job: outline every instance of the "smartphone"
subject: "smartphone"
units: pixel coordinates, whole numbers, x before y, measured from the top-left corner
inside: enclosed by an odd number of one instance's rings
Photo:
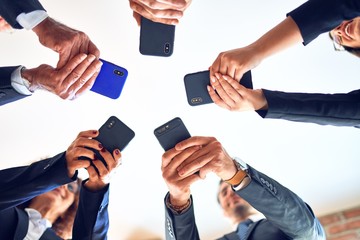
[[[175,118],[160,126],[154,130],[154,134],[158,140],[160,144],[165,151],[169,150],[175,147],[176,144],[182,141],[191,137],[191,136],[181,119],[178,117]]]
[[[170,25],[154,22],[141,16],[140,37],[140,44],[139,49],[140,53],[144,55],[159,56],[168,57],[172,55],[174,46],[175,32],[175,25]]]
[[[111,116],[99,129],[99,135],[95,139],[101,143],[106,150],[112,154],[115,149],[119,149],[122,152],[125,148],[134,137],[136,133],[131,129],[124,123],[115,116]],[[96,157],[100,160],[106,165],[105,161],[101,155],[97,150],[91,149],[95,153]]]
[[[103,64],[101,68],[100,72],[96,79],[94,84],[90,90],[97,93],[110,98],[115,99],[119,98],[123,88],[128,75],[128,71],[124,68],[116,65],[110,62],[100,59]]]
[[[205,104],[214,103],[213,102],[208,92],[207,87],[210,83],[210,71],[203,71],[201,72],[192,73],[185,75],[184,80],[185,88],[189,105],[196,106]],[[240,84],[247,88],[253,89],[251,71],[247,71],[242,77],[240,81]]]

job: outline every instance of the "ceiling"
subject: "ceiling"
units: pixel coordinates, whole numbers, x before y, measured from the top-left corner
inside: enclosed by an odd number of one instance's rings
[[[60,1],[42,0],[50,16],[69,26],[86,32],[101,51],[101,57],[124,67],[130,72],[121,96],[115,101],[91,92],[74,101],[64,101],[52,94],[40,91],[28,98],[0,107],[1,122],[0,129],[1,136],[0,167],[4,168],[26,164],[65,150],[81,130],[98,129],[109,116],[115,115],[135,131],[136,136],[123,153],[123,164],[112,180],[110,198],[110,223],[109,238],[136,240],[164,239],[164,215],[163,198],[167,191],[160,169],[162,150],[152,132],[156,127],[177,116],[181,118],[192,135],[216,137],[231,155],[240,157],[254,167],[272,177],[298,194],[313,207],[316,214],[321,215],[359,205],[360,193],[359,189],[360,175],[360,130],[355,128],[323,126],[277,120],[261,119],[256,113],[250,112],[243,113],[226,111],[213,104],[204,106],[192,107],[187,104],[183,81],[184,74],[205,70],[210,66],[220,52],[247,45],[285,18],[285,14],[302,3],[302,1],[273,1],[199,0],[194,1],[177,27],[174,54],[169,58],[143,56],[138,52],[140,30],[132,16],[128,1],[113,0],[97,1],[92,0]],[[360,88],[359,74],[359,59],[342,52],[335,52],[328,37],[324,34],[307,46],[297,45],[264,61],[252,71],[254,87],[286,91],[321,92],[327,93],[346,92]],[[0,66],[23,65],[29,68],[45,63],[55,66],[58,55],[40,45],[34,33],[24,30],[0,34]],[[217,177],[210,174],[205,180],[197,183],[192,187],[198,228],[202,239],[213,239],[232,230],[216,202]]]

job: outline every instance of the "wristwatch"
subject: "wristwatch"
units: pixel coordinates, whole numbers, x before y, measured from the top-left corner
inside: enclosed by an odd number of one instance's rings
[[[234,176],[230,179],[226,180],[225,182],[231,185],[235,189],[233,190],[237,190],[238,186],[242,185],[243,186],[241,183],[246,179],[249,180],[248,169],[248,167],[246,163],[239,158],[235,157],[233,160],[234,163],[237,169],[237,171]]]

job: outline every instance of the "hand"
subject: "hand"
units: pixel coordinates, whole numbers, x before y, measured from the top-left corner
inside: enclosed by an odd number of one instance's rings
[[[121,164],[121,154],[119,149],[115,149],[112,154],[102,147],[100,154],[104,159],[106,163],[106,166],[101,160],[95,159],[92,161],[93,165],[90,165],[87,169],[89,176],[89,180],[84,183],[86,188],[92,191],[97,191],[105,187],[110,183],[111,177],[115,174],[116,170]]]
[[[155,22],[172,25],[178,24],[179,20],[183,15],[185,11],[191,3],[192,0],[129,0],[130,6],[133,11],[133,16],[137,22],[140,27],[140,20],[141,16],[142,16]]]
[[[263,58],[260,51],[254,45],[249,45],[249,46],[220,53],[212,65],[209,69],[210,71],[210,75],[211,79],[215,79],[215,73],[220,73],[224,75],[228,75],[234,79],[239,81],[245,72],[254,68],[259,65]]]
[[[22,77],[26,79],[30,82],[30,90],[33,91],[40,88],[45,89],[57,95],[63,99],[74,99],[91,88],[94,83],[96,78],[100,71],[102,64],[102,62],[96,60],[94,55],[79,54],[72,59],[61,69],[55,69],[48,65],[40,65],[39,67],[32,69],[26,69],[22,71]]]
[[[0,32],[7,32],[13,30],[13,29],[7,22],[7,21],[0,16]]]
[[[195,146],[179,151],[174,148],[167,151],[163,154],[162,159],[162,164],[161,168],[163,177],[168,187],[170,195],[170,203],[175,206],[181,206],[185,205],[190,197],[190,185],[201,178],[196,174],[192,174],[188,176],[183,177],[179,175],[177,169],[181,163],[194,153],[201,147]]]
[[[210,96],[214,103],[223,108],[227,109],[231,111],[240,111],[253,110],[268,109],[268,104],[266,99],[261,89],[255,90],[246,88],[237,81],[228,76],[222,75],[215,73],[215,81],[212,80],[211,83],[212,87],[208,86],[207,88]]]
[[[94,55],[98,60],[100,53],[98,49],[85,33],[79,31],[68,27],[60,23],[49,17],[32,29],[38,35],[40,43],[45,46],[60,54],[59,59],[57,66],[57,69],[60,69],[74,57],[80,53],[90,54]]]
[[[178,173],[181,177],[185,177],[189,176],[195,172],[199,171],[198,172],[200,178],[205,178],[209,172],[213,172],[219,177],[224,180],[230,179],[235,175],[237,170],[232,158],[228,154],[222,146],[215,138],[211,137],[192,137],[177,144],[174,148],[178,151],[183,151],[189,148],[198,147],[202,147],[186,159],[182,161],[180,165],[177,168]]]
[[[80,160],[79,157],[85,157],[89,159],[94,160],[95,156],[94,152],[86,148],[87,147],[97,150],[101,150],[102,146],[99,142],[91,138],[98,136],[98,130],[90,130],[86,131],[80,132],[76,139],[72,143],[67,150],[65,154],[66,162],[67,162],[68,174],[69,177],[72,178],[78,169],[85,168],[89,168],[90,164],[89,160]]]

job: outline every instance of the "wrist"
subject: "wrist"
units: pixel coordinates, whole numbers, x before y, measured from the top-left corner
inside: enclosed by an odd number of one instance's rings
[[[51,28],[51,24],[52,20],[50,17],[48,17],[43,20],[43,21],[38,24],[32,29],[38,37],[39,37],[45,34],[46,29],[47,29]]]
[[[268,103],[262,89],[255,89],[257,90],[253,90],[255,96],[253,104],[255,110],[267,110],[268,108]]]
[[[174,197],[170,192],[169,198],[169,202],[173,207],[178,208],[182,207],[182,206],[186,205],[190,198],[190,195],[183,196],[179,197]]]

